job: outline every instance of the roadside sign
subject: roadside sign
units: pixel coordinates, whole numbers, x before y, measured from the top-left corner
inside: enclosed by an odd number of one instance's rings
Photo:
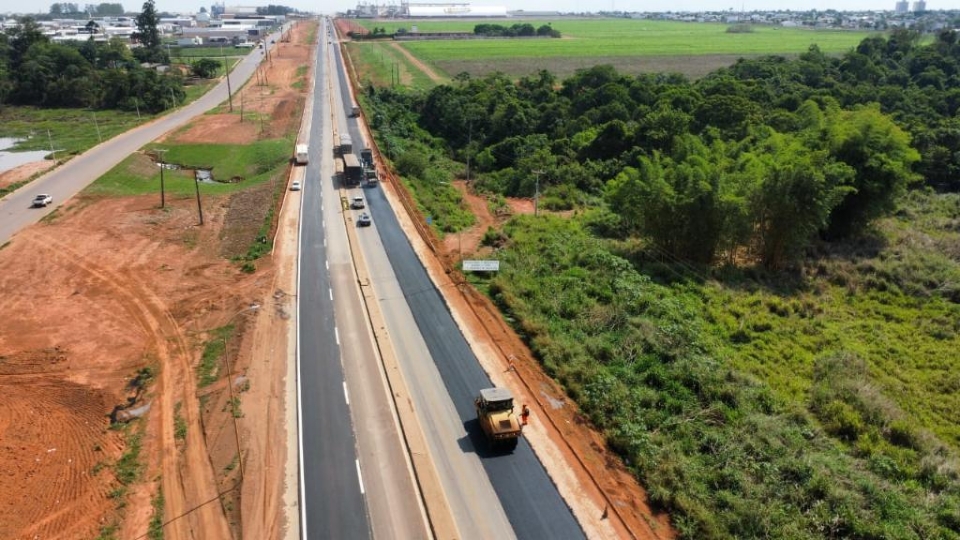
[[[500,261],[498,260],[462,260],[462,267],[464,271],[476,271],[495,272],[499,271]]]

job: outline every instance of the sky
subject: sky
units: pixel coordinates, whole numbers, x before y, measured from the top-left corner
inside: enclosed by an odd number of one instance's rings
[[[509,10],[549,10],[565,12],[594,12],[602,10],[664,12],[692,11],[789,10],[797,11],[834,9],[844,11],[875,10],[893,10],[896,0],[686,0],[474,0],[472,5],[486,5],[505,6]],[[359,0],[272,0],[232,2],[225,0],[226,5],[264,6],[269,4],[282,5],[305,11],[328,13],[347,10],[356,6]],[[159,11],[190,13],[198,12],[202,5],[210,9],[212,1],[203,2],[194,0],[154,0]],[[0,14],[22,12],[25,8],[34,13],[47,13],[52,2],[25,3],[21,0],[0,0]],[[82,6],[101,2],[120,3],[127,11],[139,11],[144,0],[66,0]],[[936,10],[960,9],[960,0],[927,0],[927,9]],[[368,4],[375,2],[399,4],[399,0],[367,0]]]

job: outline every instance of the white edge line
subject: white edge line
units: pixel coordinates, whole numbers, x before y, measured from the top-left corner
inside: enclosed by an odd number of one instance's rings
[[[303,200],[301,196],[298,222],[297,293],[295,300],[297,307],[297,332],[296,357],[297,379],[297,396],[298,454],[300,510],[300,536],[302,540],[307,540],[308,536],[305,487],[304,457],[303,442],[303,420],[301,389],[300,385],[302,381],[301,368],[301,351],[299,325],[300,318],[300,310],[299,293],[301,286],[301,271],[303,216]],[[320,54],[316,54],[316,67],[321,68]],[[318,43],[318,47],[322,48],[322,43]]]
[[[355,461],[358,478],[358,481],[361,495],[364,495],[365,493],[360,464],[357,458]]]
[[[300,310],[299,293],[301,286],[301,270],[303,222],[303,201],[301,197],[298,221],[297,292],[294,300],[297,304],[297,327],[296,350],[297,392],[297,421],[298,454],[300,509],[300,534],[302,540],[308,540],[307,526],[305,483],[303,437],[303,420],[301,389],[302,378],[301,367],[301,350],[299,324],[301,317]]]
[[[346,404],[349,406],[350,403],[349,398],[348,389],[345,381],[343,381],[343,389],[345,397]]]
[[[335,331],[335,335],[336,343],[339,347],[340,345],[340,341],[338,329],[336,326],[334,329]]]
[[[329,297],[331,302],[333,301],[333,297],[332,288],[328,288]]]

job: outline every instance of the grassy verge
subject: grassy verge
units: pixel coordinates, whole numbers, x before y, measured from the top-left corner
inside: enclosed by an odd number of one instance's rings
[[[198,388],[202,388],[214,383],[219,378],[220,368],[220,364],[226,351],[225,345],[228,340],[232,338],[235,327],[232,325],[227,325],[216,329],[211,332],[211,339],[206,342],[197,371],[197,382]]]
[[[127,131],[156,117],[142,111],[140,116],[136,112],[108,111],[94,111],[87,109],[43,109],[32,107],[5,107],[0,110],[0,125],[3,125],[4,136],[25,139],[13,148],[18,151],[37,150],[50,150],[52,145],[59,160],[67,156],[79,154],[116,135]]]
[[[24,181],[15,182],[3,187],[0,187],[0,199],[8,194],[12,193],[21,187],[29,183],[31,180],[22,180]]]
[[[147,539],[151,540],[162,540],[164,536],[163,528],[164,522],[164,497],[161,486],[158,490],[156,497],[152,500],[153,514],[148,525]],[[159,482],[157,484],[163,484]]]
[[[175,439],[179,441],[184,441],[187,434],[188,426],[184,418],[180,413],[182,406],[182,402],[177,402],[175,406],[174,416],[175,426]]]
[[[307,87],[307,82],[306,75],[309,69],[305,66],[299,66],[296,71],[296,80],[291,86],[296,89],[302,90]]]
[[[166,150],[162,161],[184,167],[179,170],[164,169],[163,174],[166,194],[184,196],[193,195],[195,190],[194,169],[200,168],[213,170],[214,178],[222,181],[201,184],[201,193],[224,194],[235,192],[271,179],[276,172],[288,164],[291,143],[284,139],[258,141],[248,145],[193,144],[189,145],[148,145],[144,150],[149,153],[161,148]],[[159,193],[161,170],[150,158],[143,154],[133,154],[98,179],[85,190],[86,195],[127,196],[149,193]],[[243,179],[232,183],[230,179]]]
[[[188,64],[199,59],[204,58],[220,59],[227,58],[231,60],[236,61],[246,56],[250,49],[236,49],[231,45],[225,45],[222,47],[218,46],[196,47],[185,48],[183,47],[170,47],[171,62],[176,63],[184,63]]]
[[[440,152],[410,138],[381,131],[377,133],[381,149],[387,157],[391,159],[402,180],[413,193],[419,208],[423,215],[429,217],[431,227],[440,235],[460,231],[474,224],[477,219],[464,204],[461,193],[449,183],[463,170],[463,166],[449,159]]]
[[[350,42],[345,44],[359,72],[358,76],[360,80],[369,82],[377,86],[390,86],[396,84],[419,89],[429,89],[436,85],[423,71],[416,66],[401,52],[391,45],[392,42]]]
[[[124,500],[129,486],[140,479],[142,464],[140,460],[140,454],[142,447],[142,439],[144,428],[140,420],[136,420],[120,425],[120,429],[124,431],[125,437],[125,450],[121,456],[114,465],[114,473],[119,485],[108,495],[117,502],[117,507],[122,508],[125,504]]]

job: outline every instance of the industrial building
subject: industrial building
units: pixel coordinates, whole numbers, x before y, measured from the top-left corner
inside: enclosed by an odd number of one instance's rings
[[[363,1],[355,9],[347,14],[360,18],[505,18],[509,16],[506,6],[486,5],[473,5],[469,3],[457,3],[453,2],[437,3],[413,3],[402,0],[399,5],[395,3],[376,4]]]

